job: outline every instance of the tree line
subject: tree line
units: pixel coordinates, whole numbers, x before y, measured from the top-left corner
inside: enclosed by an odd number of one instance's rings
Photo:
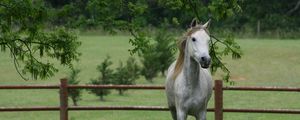
[[[95,27],[101,27],[104,29],[109,29],[120,26],[126,21],[131,21],[144,27],[149,26],[157,28],[161,27],[163,22],[167,21],[173,25],[171,27],[178,29],[186,29],[188,26],[192,18],[197,17],[189,11],[196,11],[200,20],[204,21],[210,18],[213,18],[213,23],[210,27],[221,34],[225,31],[236,32],[240,34],[246,33],[257,36],[261,36],[265,35],[274,36],[275,33],[277,37],[286,38],[295,38],[299,37],[300,19],[300,12],[299,8],[300,4],[300,0],[289,0],[291,1],[273,0],[266,1],[258,0],[229,0],[224,2],[223,0],[100,0],[102,1],[94,0],[45,0],[47,7],[52,12],[51,24],[58,25],[66,25],[69,27],[77,27],[85,29],[90,29]],[[194,9],[191,5],[197,6],[197,10],[192,10]],[[133,20],[133,16],[138,18]],[[237,3],[240,6],[236,6]]]

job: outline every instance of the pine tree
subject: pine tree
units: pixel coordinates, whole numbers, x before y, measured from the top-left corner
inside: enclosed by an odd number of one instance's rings
[[[133,57],[129,57],[127,61],[125,67],[121,61],[118,68],[116,68],[116,73],[115,71],[114,76],[113,83],[119,85],[130,85],[135,84],[135,80],[139,78],[140,69],[135,60]],[[119,95],[123,95],[124,91],[128,90],[126,89],[118,89],[119,93]]]
[[[176,41],[174,37],[164,29],[160,29],[156,34],[156,35],[153,40],[152,44],[149,45],[148,49],[145,49],[141,54],[141,61],[143,66],[141,74],[145,77],[147,81],[153,82],[152,79],[157,76],[160,71],[163,76],[166,69],[167,70],[170,64],[174,61],[175,57],[174,56],[176,51],[175,50],[176,46],[175,41]]]
[[[81,98],[82,89],[68,89],[68,96],[72,99],[74,107],[75,106],[79,105],[78,104],[78,101],[82,99]],[[80,70],[78,69],[72,69],[68,78],[68,84],[73,85],[78,85],[80,81],[78,79],[78,75],[80,72]]]
[[[112,79],[113,75],[113,70],[109,68],[112,63],[109,56],[107,56],[107,57],[97,68],[97,69],[100,73],[100,76],[96,79],[91,79],[89,84],[96,85],[104,85],[111,84]],[[104,101],[104,96],[105,96],[109,94],[110,94],[110,90],[108,89],[89,89],[90,93],[94,94],[99,97],[101,101]]]

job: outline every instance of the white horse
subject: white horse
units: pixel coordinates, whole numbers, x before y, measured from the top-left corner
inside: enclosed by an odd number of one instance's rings
[[[207,68],[209,68],[211,59],[209,53],[209,45],[210,37],[207,29],[209,21],[203,25],[197,24],[196,20],[193,20],[191,27],[184,36],[182,40],[179,41],[179,47],[180,53],[178,59],[169,67],[167,75],[166,84],[166,92],[168,103],[173,119],[174,120],[186,120],[188,115],[192,115],[198,120],[206,120],[206,114],[207,104],[211,96],[212,90],[212,78],[210,73]]]

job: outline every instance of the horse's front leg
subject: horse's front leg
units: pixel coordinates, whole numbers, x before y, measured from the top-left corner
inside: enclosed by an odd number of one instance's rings
[[[207,108],[207,102],[202,108],[198,114],[199,115],[194,116],[196,117],[196,120],[206,120]]]
[[[206,115],[207,111],[205,110],[201,111],[196,117],[195,115],[196,119],[197,120],[206,120]]]
[[[186,120],[187,119],[187,115],[186,111],[185,111],[182,109],[176,109],[177,115],[177,120]]]
[[[177,116],[176,107],[169,107],[169,109],[170,109],[173,120],[177,120]]]

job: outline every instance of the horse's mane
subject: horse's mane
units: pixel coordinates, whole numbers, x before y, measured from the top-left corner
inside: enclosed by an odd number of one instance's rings
[[[176,62],[174,71],[172,77],[173,80],[175,80],[181,71],[183,67],[185,52],[186,42],[189,36],[190,36],[197,31],[201,29],[202,29],[207,33],[209,34],[209,31],[205,28],[200,25],[198,25],[194,27],[188,29],[186,33],[179,39],[177,43],[179,50],[179,55]]]

